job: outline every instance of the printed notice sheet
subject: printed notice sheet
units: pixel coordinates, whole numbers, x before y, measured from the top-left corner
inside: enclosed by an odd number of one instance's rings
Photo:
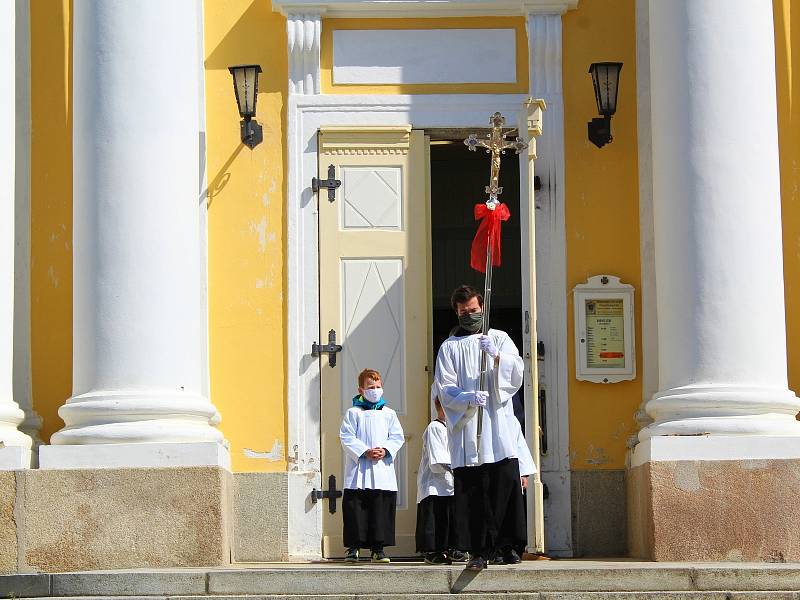
[[[624,302],[622,298],[614,299],[585,299],[587,368],[625,368],[624,309]]]

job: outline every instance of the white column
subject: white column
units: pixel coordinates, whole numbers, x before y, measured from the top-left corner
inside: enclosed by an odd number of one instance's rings
[[[67,425],[52,437],[52,445],[41,449],[42,468],[72,467],[228,464],[229,460],[221,432],[215,426],[219,414],[202,392],[201,345],[201,252],[198,231],[198,186],[201,166],[199,136],[201,35],[198,0],[75,0],[73,18],[73,138],[74,288],[73,395],[58,412]]]
[[[31,438],[18,430],[18,426],[23,420],[25,415],[13,398],[13,338],[14,308],[14,238],[15,220],[14,216],[15,190],[15,75],[16,71],[15,28],[15,15],[16,7],[14,2],[2,2],[0,6],[0,444],[0,469],[17,469],[31,466]]]
[[[652,108],[653,193],[659,352],[659,390],[645,408],[655,421],[640,432],[640,441],[656,436],[708,434],[766,436],[799,436],[800,424],[795,419],[800,403],[787,385],[786,350],[772,3],[768,0],[672,0],[650,0],[649,11],[651,56]]]

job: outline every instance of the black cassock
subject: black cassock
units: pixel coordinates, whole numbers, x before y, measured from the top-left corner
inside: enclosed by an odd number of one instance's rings
[[[454,511],[454,496],[445,496],[429,495],[417,504],[416,537],[416,549],[418,553],[446,552],[451,549],[458,549],[455,544],[456,534],[454,530],[455,526]]]
[[[454,469],[455,489],[455,507],[454,514],[457,539],[454,548],[487,558],[494,552],[526,545],[526,514],[521,488],[518,459],[507,458],[497,462],[471,467],[461,467]]]
[[[397,492],[393,491],[374,489],[345,489],[343,495],[342,509],[343,513],[343,543],[346,548],[367,548],[373,551],[380,551],[386,546],[395,546],[395,523]]]

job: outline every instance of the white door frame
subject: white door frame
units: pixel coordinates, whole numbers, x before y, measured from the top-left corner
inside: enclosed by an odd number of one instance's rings
[[[516,120],[521,132],[527,133],[523,103],[527,95],[510,95],[439,95],[357,96],[293,95],[289,96],[287,143],[288,158],[287,205],[287,397],[289,493],[288,551],[292,558],[316,558],[320,556],[322,535],[321,516],[323,505],[310,503],[310,493],[328,474],[321,474],[319,361],[310,354],[312,342],[319,341],[318,234],[316,199],[309,186],[318,171],[317,132],[322,125],[399,125],[410,123],[416,128],[455,128],[488,127],[488,115],[498,110],[508,117],[509,123]],[[566,292],[548,295],[549,302],[539,305],[539,322],[564,322],[563,335],[566,336]],[[552,227],[561,228],[541,243],[561,243],[562,251],[548,254],[555,257],[553,266],[539,265],[541,277],[560,270],[564,281],[564,264],[556,255],[563,254],[563,202],[560,202],[559,218],[549,220]],[[548,382],[554,407],[559,406],[560,416],[551,411],[558,422],[567,414],[566,387]],[[520,202],[528,202],[527,158],[523,152],[521,159]],[[559,445],[558,454],[568,456],[568,441],[565,419],[558,437]],[[571,515],[570,502],[566,497],[566,522],[559,516],[559,528],[570,528]],[[553,377],[554,381],[566,380],[566,356],[554,363],[564,376]],[[565,338],[560,352],[566,353]]]

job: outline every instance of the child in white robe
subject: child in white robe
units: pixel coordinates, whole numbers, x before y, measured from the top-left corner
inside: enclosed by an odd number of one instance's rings
[[[395,545],[395,513],[398,486],[394,466],[395,457],[404,443],[404,434],[396,413],[384,403],[381,375],[376,370],[366,369],[358,375],[358,393],[352,400],[353,406],[345,413],[340,430],[340,439],[346,454],[342,508],[343,512],[343,543],[347,549],[345,562],[358,562],[359,548],[369,548],[371,552],[371,562],[387,563],[391,560],[384,554],[384,547]]]
[[[450,530],[454,524],[452,519],[454,486],[453,477],[450,465],[450,457],[447,428],[443,409],[436,392],[436,384],[433,384],[431,394],[435,416],[422,435],[422,451],[417,480],[417,503],[416,546],[417,552],[424,554],[425,564],[450,564],[449,549],[453,542]]]

